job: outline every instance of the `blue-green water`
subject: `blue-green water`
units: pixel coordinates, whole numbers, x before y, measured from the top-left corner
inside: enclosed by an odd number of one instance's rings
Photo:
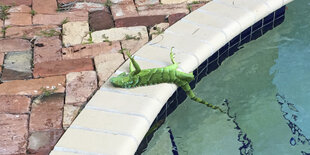
[[[235,115],[235,119],[230,119],[223,114],[214,111],[200,104],[194,102],[188,99],[183,103],[167,118],[165,123],[161,127],[154,135],[144,155],[167,155],[172,154],[172,145],[170,135],[173,134],[178,153],[182,155],[235,155],[244,154],[267,155],[306,155],[310,154],[310,102],[310,58],[310,0],[297,0],[288,5],[285,22],[260,38],[247,44],[234,55],[225,60],[219,68],[201,80],[194,90],[198,96],[203,98],[210,103],[219,105],[223,103],[225,99],[229,103],[230,115]]]

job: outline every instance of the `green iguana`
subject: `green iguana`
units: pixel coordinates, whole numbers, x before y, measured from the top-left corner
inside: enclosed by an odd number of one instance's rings
[[[197,102],[204,104],[213,109],[217,109],[222,112],[225,113],[220,107],[212,105],[205,101],[200,98],[196,97],[188,83],[195,79],[193,73],[186,73],[178,71],[177,72],[178,65],[174,60],[174,55],[171,50],[170,57],[171,61],[173,64],[169,66],[161,68],[157,68],[147,69],[141,70],[140,67],[133,57],[131,56],[129,52],[127,52],[127,54],[130,59],[130,65],[129,67],[130,71],[129,75],[124,72],[120,74],[116,77],[111,77],[110,82],[116,87],[127,88],[131,88],[141,86],[145,86],[157,84],[162,83],[173,83],[182,88],[191,99]]]

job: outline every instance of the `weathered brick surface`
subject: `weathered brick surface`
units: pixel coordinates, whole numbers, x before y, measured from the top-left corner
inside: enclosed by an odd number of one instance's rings
[[[8,5],[12,6],[25,5],[30,6],[32,4],[32,0],[1,0],[0,3],[0,5]]]
[[[180,4],[176,4],[168,5],[170,4],[162,5],[163,4],[153,5],[143,6],[137,7],[139,15],[142,16],[159,15],[169,15],[173,14],[182,13],[188,14],[189,12],[188,8],[187,10],[187,5],[186,3],[182,3]]]
[[[135,0],[135,4],[138,6],[151,5],[159,4],[159,0]]]
[[[57,1],[55,0],[43,0],[45,1],[39,0],[33,0],[32,5],[32,9],[38,13],[41,14],[51,14],[56,13],[57,7]]]
[[[62,94],[51,94],[53,95],[42,97],[39,101],[32,104],[32,107],[30,117],[29,130],[30,132],[41,131],[47,131],[53,129],[62,129],[62,114],[64,103],[64,95]]]
[[[40,77],[45,77],[59,75],[64,75],[68,73],[73,72],[87,71],[94,70],[93,65],[92,59],[88,58],[83,59],[65,60],[58,61],[55,61],[39,63],[35,64],[34,67],[33,75],[35,78]]]
[[[31,98],[30,98],[26,96],[21,96],[17,95],[15,96],[7,95],[4,95],[0,96],[0,113],[13,113],[18,114],[25,113],[29,112],[29,107],[31,102]]]
[[[190,7],[190,11],[194,11],[199,8],[206,4],[207,3],[200,3],[198,4],[192,4],[188,5],[190,6],[189,9]]]
[[[64,105],[63,118],[63,128],[66,129],[69,127],[78,114],[81,107],[80,106],[76,106],[67,104]]]
[[[2,39],[4,40],[0,40],[0,53],[6,52],[10,52],[14,51],[17,52],[26,51],[30,51],[31,49],[31,44],[28,40],[20,39]]]
[[[77,10],[82,10],[90,12],[101,10],[102,11],[109,12],[108,8],[106,7],[105,6],[103,3],[94,3],[82,2],[79,2],[75,3],[73,7],[70,9],[74,11]]]
[[[63,12],[55,14],[36,14],[33,18],[33,24],[53,25],[61,25],[63,21],[67,18],[67,20],[71,22],[80,21],[88,21],[88,12],[86,11],[74,11],[70,12]]]
[[[26,154],[26,150],[28,134],[28,115],[24,114],[19,115],[7,114],[0,114],[0,143],[0,154],[6,155],[21,154]]]
[[[65,24],[63,24],[63,33],[62,40],[65,47],[66,45],[66,47],[78,44],[81,44],[83,39],[89,32],[89,26],[87,21],[80,21],[78,22],[69,22]]]
[[[94,31],[100,30],[107,29],[114,27],[114,22],[111,14],[106,12],[107,11],[98,10],[100,11],[95,11],[90,13],[89,16],[89,25],[91,30]]]
[[[115,21],[115,26],[118,27],[140,26],[151,26],[165,21],[165,15],[154,15],[150,14],[146,15],[139,15],[136,9],[136,7],[134,3],[132,2],[124,4],[112,5],[111,8],[112,14]]]
[[[42,94],[42,88],[46,88],[49,90],[50,90],[54,87],[56,87],[57,88],[55,92],[62,93],[64,92],[65,88],[64,89],[65,83],[65,76],[53,76],[55,77],[50,77],[38,79],[26,80],[19,80],[11,81],[0,84],[0,95],[34,95],[34,96]]]
[[[34,64],[43,62],[61,60],[62,58],[61,53],[61,49],[62,47],[61,42],[58,36],[53,36],[55,37],[42,37],[36,40],[34,44]]]
[[[24,27],[17,26],[13,26],[7,29],[6,32],[6,37],[9,38],[23,38],[30,39],[36,36],[43,36],[47,33],[55,31],[54,35],[55,34],[60,34],[60,28],[56,25],[36,25],[32,26],[22,26]]]
[[[12,26],[14,25],[19,26],[32,25],[32,15],[29,13],[11,13],[8,15],[8,19],[5,20],[5,25],[8,26],[8,25]]]
[[[150,28],[150,33],[149,33],[152,39],[153,39],[160,34],[169,27],[169,23],[165,23],[167,22],[163,23],[157,24]]]
[[[28,152],[32,154],[42,155],[46,155],[49,154],[52,149],[62,135],[64,131],[61,129],[57,129],[59,130],[40,131],[32,133],[31,134],[29,137]]]
[[[63,3],[78,2],[85,2],[83,1],[87,2],[102,3],[104,3],[108,0],[58,0],[58,3]]]
[[[173,4],[186,3],[201,2],[208,2],[212,0],[198,0],[200,1],[192,0],[161,0],[161,3],[164,4]]]
[[[187,15],[188,14],[182,13],[179,13],[175,14],[169,15],[168,19],[169,23],[170,26],[177,22],[179,20]]]
[[[97,88],[97,75],[95,71],[84,71],[82,72],[73,72],[66,75],[66,104],[76,105],[77,106],[81,106],[85,104],[86,102],[91,96]]]
[[[5,54],[4,53],[0,53],[0,74],[1,76],[3,61],[4,63],[4,58]]]
[[[108,54],[102,54],[95,57],[94,59],[99,79],[99,85],[101,85],[115,72],[124,61],[123,56],[122,54],[118,53],[112,53]]]
[[[126,4],[116,4],[111,6],[111,10],[113,17],[114,20],[116,20],[128,17],[133,17],[138,16],[138,13],[136,9],[135,5],[133,1],[130,1]]]
[[[32,72],[31,68],[32,58],[32,53],[31,51],[28,51],[24,52],[10,52],[6,54],[6,59],[4,60],[2,76],[1,77],[1,81],[16,80],[28,79],[32,78]]]
[[[155,15],[153,16],[143,16],[129,17],[116,20],[115,21],[115,26],[117,27],[121,27],[138,26],[152,26],[154,25],[165,21],[165,15]]]
[[[29,6],[25,5],[17,5],[19,6],[14,6],[10,8],[8,12],[11,13],[30,13],[31,9]]]
[[[88,58],[92,58],[100,54],[105,53],[113,53],[117,52],[121,49],[120,42],[116,41],[115,42],[111,42],[111,44],[106,42],[90,44],[86,44],[76,45],[71,47],[65,48],[62,49],[62,54],[63,54],[62,58],[65,59],[73,59]]]
[[[112,0],[110,1],[114,4],[118,4],[116,5],[121,4],[126,4],[131,3],[134,1],[132,0]]]

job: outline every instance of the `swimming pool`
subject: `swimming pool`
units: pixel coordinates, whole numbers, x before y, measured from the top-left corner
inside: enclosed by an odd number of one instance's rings
[[[288,5],[288,9],[286,15],[286,21],[278,27],[256,40],[244,45],[244,48],[225,60],[220,67],[201,80],[194,90],[198,96],[213,104],[228,103],[229,113],[233,118],[226,116],[187,99],[171,114],[167,117],[165,122],[155,133],[146,150],[143,154],[148,155],[158,154],[162,155],[174,153],[196,155],[204,154],[219,155],[249,154],[262,155],[270,154],[275,155],[291,155],[300,154],[305,155],[310,154],[310,106],[307,102],[310,95],[310,63],[307,58],[310,58],[310,40],[309,36],[310,22],[310,2],[306,0],[298,0]]]

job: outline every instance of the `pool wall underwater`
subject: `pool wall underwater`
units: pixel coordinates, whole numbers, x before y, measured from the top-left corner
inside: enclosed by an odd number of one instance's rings
[[[234,54],[244,44],[259,37],[280,24],[284,21],[285,7],[292,0],[264,0],[260,1],[236,0],[213,0],[213,1],[191,13],[170,27],[162,34],[157,37],[144,46],[135,54],[135,58],[142,69],[164,67],[171,64],[169,56],[171,47],[174,47],[175,58],[179,65],[179,70],[186,72],[193,72],[195,76],[195,80],[190,83],[192,88],[205,76],[213,71],[228,57]],[[115,88],[107,81],[95,94],[69,128],[58,142],[50,155],[82,154],[87,155],[119,154],[123,155],[128,154],[140,154],[147,145],[157,127],[164,122],[165,118],[187,97],[184,91],[173,84],[169,84],[165,83],[146,87],[141,87],[130,89]],[[116,76],[122,72],[129,72],[129,61],[126,61],[112,76]],[[151,127],[152,132],[147,133]]]

